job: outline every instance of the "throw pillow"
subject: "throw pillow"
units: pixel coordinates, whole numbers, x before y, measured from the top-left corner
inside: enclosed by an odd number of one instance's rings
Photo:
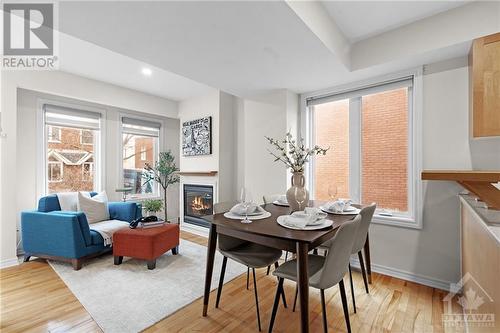
[[[86,215],[88,223],[90,224],[110,219],[109,215],[107,195],[104,191],[91,198],[86,197],[86,196],[79,192],[78,195],[78,210],[82,212]]]
[[[77,211],[78,209],[78,192],[60,192],[62,193],[57,193],[58,200],[61,208],[61,211]],[[88,192],[79,192],[82,193],[85,197],[90,198],[90,193]]]

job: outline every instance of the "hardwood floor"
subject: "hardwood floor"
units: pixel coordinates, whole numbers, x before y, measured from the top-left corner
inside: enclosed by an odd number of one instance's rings
[[[63,282],[45,261],[38,260],[17,266],[0,270],[0,332],[101,332],[100,328]],[[357,314],[353,313],[349,289],[347,292],[350,305],[352,332],[463,332],[460,329],[443,328],[441,320],[443,309],[443,298],[447,292],[394,278],[374,273],[370,294],[365,294],[361,274],[353,271],[356,296]],[[202,303],[201,298],[147,329],[146,332],[257,332],[254,296],[251,283],[251,289],[246,291],[246,276],[244,274],[224,285],[219,309],[214,308],[216,290],[211,293],[208,317],[201,317]],[[263,331],[267,331],[273,301],[277,283],[275,278],[265,275],[266,270],[262,269],[257,272],[259,301]],[[280,304],[273,332],[297,332],[299,325],[299,315],[291,310],[295,286],[288,281],[284,285],[289,306],[286,310]],[[346,332],[338,287],[336,286],[326,291],[329,331],[334,332]],[[322,332],[321,309],[319,291],[311,289],[310,306],[310,321],[311,332]],[[183,232],[181,238],[206,246],[206,238]],[[350,286],[346,278],[346,286]]]

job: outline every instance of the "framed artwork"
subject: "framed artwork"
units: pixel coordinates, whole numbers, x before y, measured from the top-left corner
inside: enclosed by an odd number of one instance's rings
[[[206,117],[182,123],[182,146],[183,156],[189,156],[208,155],[212,153],[212,116]]]

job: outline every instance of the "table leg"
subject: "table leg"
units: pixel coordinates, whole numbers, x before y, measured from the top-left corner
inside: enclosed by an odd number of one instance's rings
[[[296,246],[297,264],[297,272],[298,280],[297,282],[300,298],[301,328],[301,332],[304,333],[309,332],[309,321],[308,304],[309,289],[308,272],[308,251],[309,251],[307,243],[297,242]]]
[[[207,313],[209,301],[209,295],[210,293],[212,276],[214,263],[216,247],[217,237],[216,225],[211,224],[210,229],[207,248],[207,258],[206,267],[205,284],[203,304],[203,313],[202,311],[203,316],[207,316]]]
[[[367,233],[367,235],[366,240],[364,245],[365,259],[366,269],[368,277],[368,281],[371,285],[372,282],[371,265],[370,251],[369,240],[369,233]]]

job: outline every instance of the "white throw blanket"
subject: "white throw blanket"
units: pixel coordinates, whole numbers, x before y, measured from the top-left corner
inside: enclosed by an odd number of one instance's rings
[[[91,230],[95,230],[97,232],[103,237],[105,246],[112,245],[113,241],[113,234],[120,229],[127,228],[128,226],[127,222],[122,221],[118,220],[108,220],[104,221],[98,222],[91,224]]]

